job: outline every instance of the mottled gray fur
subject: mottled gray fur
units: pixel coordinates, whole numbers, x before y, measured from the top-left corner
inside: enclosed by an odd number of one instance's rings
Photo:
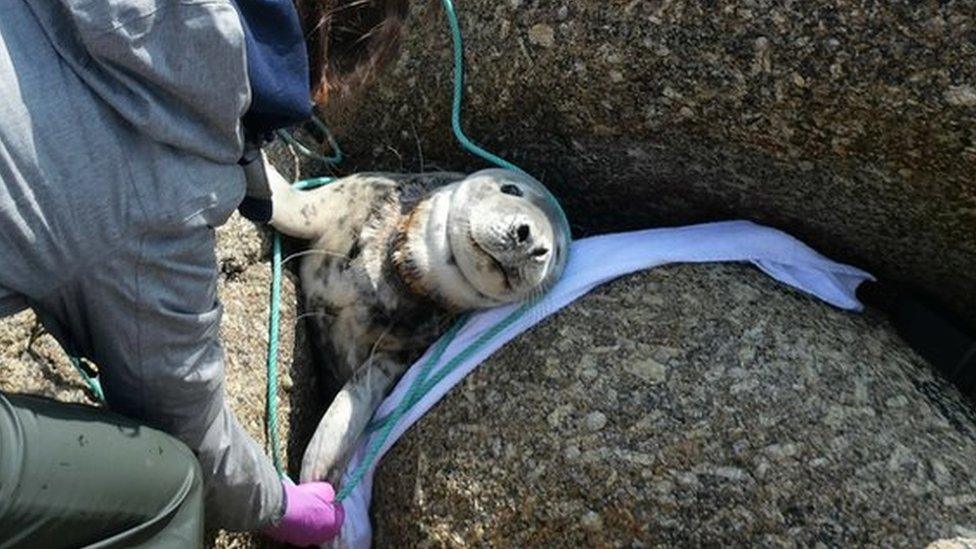
[[[311,239],[310,248],[299,270],[307,315],[313,319],[327,370],[341,388],[322,418],[304,454],[301,481],[327,480],[337,483],[355,443],[383,398],[405,370],[445,331],[457,313],[475,308],[498,305],[536,295],[554,282],[564,267],[569,238],[567,230],[555,221],[551,202],[546,204],[544,187],[528,177],[497,170],[474,174],[436,173],[418,175],[365,173],[347,177],[314,191],[298,192],[279,183],[274,192],[275,212],[272,224],[284,233]]]
[[[354,395],[337,394],[337,400],[357,395],[372,403],[369,413],[403,372],[442,332],[451,319],[452,313],[425,296],[408,293],[391,259],[399,222],[433,188],[462,179],[464,174],[432,174],[424,177],[386,174],[360,174],[334,184],[334,192],[343,199],[343,214],[332,217],[334,226],[325,228],[320,239],[311,248],[330,253],[305,257],[301,269],[306,311],[317,328],[316,335],[330,373],[345,389],[354,388]],[[330,408],[336,416],[334,426],[318,433],[310,447],[320,449],[306,454],[316,458],[303,464],[302,480],[320,480],[323,474],[341,472],[348,453],[370,416],[353,417],[342,406]],[[316,460],[323,460],[323,453],[335,455],[320,463],[328,463],[328,472],[315,467]],[[370,277],[371,272],[383,273],[379,278]]]

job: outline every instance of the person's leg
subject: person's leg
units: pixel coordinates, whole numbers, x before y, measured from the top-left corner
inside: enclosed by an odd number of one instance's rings
[[[123,32],[97,47],[114,47],[132,37],[142,54],[133,57],[128,50],[92,61],[87,53],[71,49],[57,30],[68,23],[51,15],[40,2],[0,2],[0,177],[0,285],[24,295],[44,325],[70,353],[96,363],[109,408],[179,438],[199,457],[209,513],[214,512],[214,525],[237,530],[259,529],[282,514],[282,487],[271,461],[241,427],[224,399],[223,354],[219,339],[221,308],[216,296],[217,274],[212,226],[224,222],[239,204],[246,188],[240,165],[239,115],[226,113],[244,106],[236,100],[205,105],[212,93],[175,97],[150,115],[102,80],[105,63],[126,57],[119,66],[146,68],[146,60],[173,60],[186,53],[178,47],[184,38],[165,31],[184,22],[195,51],[205,52],[226,43],[239,21],[234,9],[221,3],[208,15],[193,16],[205,3],[189,2],[182,12],[174,6],[160,28],[154,26],[134,38]],[[117,84],[174,93],[172,75],[212,74],[213,57],[202,56],[200,63],[169,67],[163,62],[159,74],[139,73],[148,79],[142,84],[124,76]],[[209,131],[184,133],[192,119],[205,117]],[[240,56],[241,48],[223,53]]]
[[[220,339],[222,307],[217,295],[218,270],[215,253],[215,233],[205,219],[228,217],[238,199],[234,195],[214,208],[188,220],[161,221],[114,250],[111,257],[50,294],[31,303],[44,326],[70,352],[95,362],[108,406],[115,411],[171,434],[186,444],[197,456],[203,472],[207,516],[214,526],[235,530],[258,530],[279,517],[283,508],[280,478],[262,448],[243,429],[226,400],[224,390],[224,354]]]
[[[0,394],[0,547],[200,547],[203,542],[203,513],[201,477],[197,460],[187,447],[169,435],[104,410],[88,406],[63,403],[35,396]]]
[[[0,318],[13,315],[28,308],[27,301],[19,294],[0,285]]]

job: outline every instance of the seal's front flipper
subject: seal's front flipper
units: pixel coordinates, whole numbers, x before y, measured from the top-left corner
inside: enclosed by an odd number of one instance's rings
[[[270,193],[271,209],[270,221],[267,223],[285,235],[301,239],[312,240],[321,235],[323,230],[322,223],[316,219],[312,219],[309,214],[315,210],[314,206],[309,206],[317,200],[319,193],[312,191],[303,191],[293,188],[289,183],[268,160],[266,156],[262,151],[261,158],[263,170]]]
[[[398,192],[397,179],[386,174],[374,173],[357,173],[338,178],[328,184],[306,190],[298,189],[292,185],[264,158],[273,207],[270,225],[282,233],[291,237],[315,241],[325,236],[330,243],[326,248],[335,250],[336,238],[342,240],[359,234],[370,215],[384,206],[392,212],[396,212]]]
[[[386,394],[409,365],[398,363],[387,356],[374,356],[367,364],[363,365],[341,389],[322,418],[304,454],[300,476],[301,483],[328,480],[336,487],[357,440]]]

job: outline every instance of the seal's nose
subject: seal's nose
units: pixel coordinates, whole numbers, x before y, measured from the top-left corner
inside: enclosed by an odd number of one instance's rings
[[[526,224],[522,224],[518,226],[516,232],[517,240],[519,244],[524,243],[529,237],[531,232],[530,227]]]

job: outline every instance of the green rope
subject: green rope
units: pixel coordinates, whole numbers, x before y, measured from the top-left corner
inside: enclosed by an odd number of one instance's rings
[[[274,236],[272,248],[272,278],[270,310],[269,334],[267,352],[267,381],[266,394],[267,402],[266,419],[267,433],[274,465],[278,473],[282,473],[282,469],[279,452],[277,421],[278,412],[277,399],[278,374],[277,363],[279,337],[278,333],[280,321],[281,261],[281,236],[276,232]]]
[[[526,175],[530,175],[517,166],[477,145],[464,132],[461,125],[461,111],[463,96],[463,51],[461,31],[459,23],[452,0],[442,0],[452,35],[454,64],[453,69],[454,76],[451,121],[454,135],[463,147],[473,154],[480,157],[497,166]],[[549,196],[550,201],[555,205],[565,230],[569,235],[569,226],[568,219],[560,205],[553,197]]]
[[[438,384],[445,377],[502,331],[512,324],[534,306],[537,300],[533,300],[525,303],[483,333],[470,345],[453,358],[430,379],[426,379],[426,375],[421,375],[414,381],[415,385],[423,384],[419,391],[413,392],[412,398],[407,404],[406,408],[409,409]],[[366,433],[372,433],[384,427],[388,424],[395,424],[398,419],[393,412],[379,419],[376,419],[367,426]],[[438,363],[450,340],[432,354],[429,362]]]
[[[74,367],[79,373],[96,397],[98,401],[104,402],[105,398],[100,382],[97,376],[90,376],[81,363],[81,359],[72,355],[68,355],[69,360]]]
[[[393,427],[412,405],[422,396],[420,392],[424,381],[433,367],[446,350],[448,346],[467,320],[467,314],[455,323],[439,341],[431,356],[422,367],[418,375],[409,388],[407,393],[380,428],[377,436],[367,450],[367,454],[347,482],[345,482],[336,497],[338,501],[342,502],[359,483],[365,474],[368,465],[374,461]]]
[[[511,163],[477,145],[465,135],[461,126],[461,109],[463,97],[463,50],[460,26],[454,8],[452,0],[441,0],[446,13],[452,36],[454,63],[453,67],[454,79],[453,85],[454,91],[453,95],[451,119],[453,132],[462,146],[470,152],[500,167],[525,174],[523,170]]]
[[[368,468],[372,464],[393,428],[403,416],[410,409],[448,375],[505,329],[527,313],[539,301],[537,299],[525,303],[483,333],[472,343],[454,357],[428,380],[430,370],[440,359],[461,328],[467,317],[456,323],[449,332],[445,334],[439,342],[437,347],[426,362],[397,407],[387,415],[370,423],[366,430],[367,435],[379,431],[362,461],[339,492],[337,499],[341,501],[360,483]]]
[[[281,244],[281,234],[275,231],[272,246],[272,285],[271,289],[267,357],[266,367],[267,371],[266,392],[266,429],[273,463],[279,475],[284,474],[279,452],[278,426],[277,422],[278,416],[278,353],[280,329],[280,302],[282,263]],[[303,190],[321,186],[333,182],[333,177],[316,177],[295,182],[292,187]],[[330,163],[338,162],[342,157],[341,151],[336,143],[332,141],[332,147],[336,154],[329,160],[325,160]]]
[[[321,162],[334,165],[343,162],[343,154],[337,142],[328,127],[317,117],[313,116],[311,120],[325,135],[330,146],[334,153],[333,156],[327,157],[313,151],[291,135],[291,133],[285,130],[279,130],[275,133],[303,155]]]

